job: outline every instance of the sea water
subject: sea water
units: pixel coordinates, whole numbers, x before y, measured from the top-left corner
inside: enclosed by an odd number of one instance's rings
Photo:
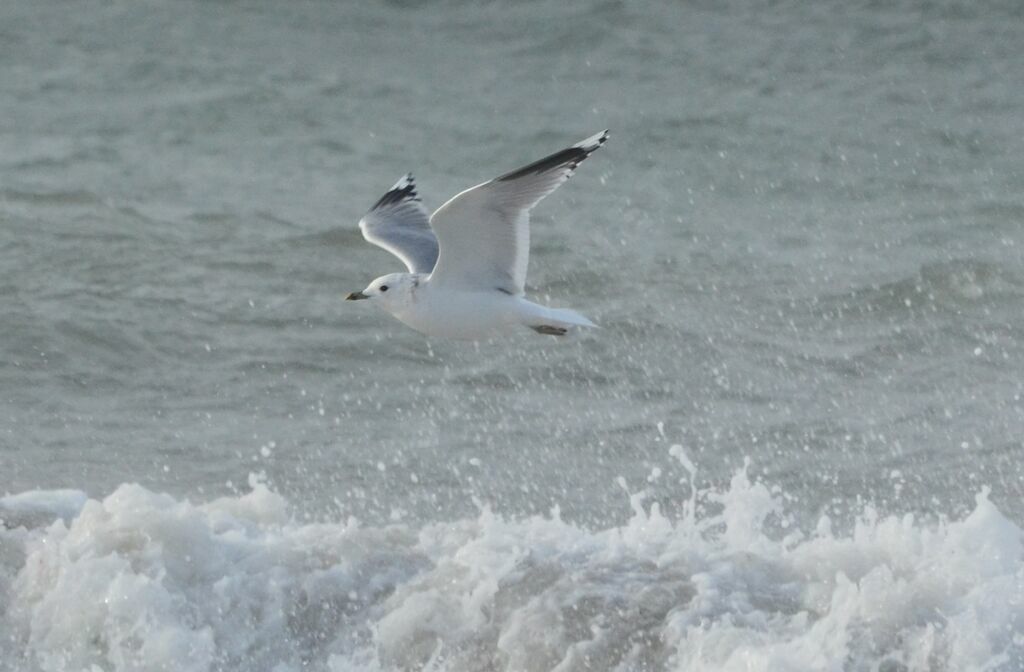
[[[1018,2],[770,3],[392,2],[40,2],[0,5],[0,670],[1024,670],[1024,363],[1024,240],[1024,15]],[[533,213],[529,296],[586,314],[602,327],[566,340],[524,334],[480,344],[427,340],[375,309],[341,299],[401,263],[361,239],[356,220],[402,173],[413,171],[427,206],[606,128],[612,139]]]

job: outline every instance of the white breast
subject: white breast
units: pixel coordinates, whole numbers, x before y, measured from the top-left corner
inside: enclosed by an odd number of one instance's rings
[[[519,299],[496,290],[484,292],[468,291],[453,291],[431,287],[430,283],[424,283],[414,294],[413,300],[393,315],[410,327],[430,336],[465,339],[481,339],[507,332],[520,326]]]

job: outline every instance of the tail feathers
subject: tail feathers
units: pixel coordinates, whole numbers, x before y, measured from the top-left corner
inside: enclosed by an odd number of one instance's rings
[[[597,325],[583,315],[571,309],[558,309],[548,308],[547,312],[549,316],[548,319],[555,322],[556,326],[578,326],[592,328],[597,328]]]
[[[578,312],[568,309],[556,309],[532,304],[530,314],[526,324],[539,334],[563,336],[571,329],[578,327],[597,328],[596,324]]]

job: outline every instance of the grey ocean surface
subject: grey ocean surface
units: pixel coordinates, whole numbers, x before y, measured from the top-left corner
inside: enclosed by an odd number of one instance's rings
[[[375,530],[474,520],[482,508],[516,522],[557,509],[566,523],[596,530],[623,524],[635,513],[625,488],[669,515],[684,515],[693,465],[698,489],[723,488],[742,468],[785,501],[794,527],[811,531],[822,514],[847,526],[869,506],[881,516],[914,513],[920,521],[964,518],[982,491],[1019,536],[1024,519],[1024,6],[1016,2],[522,3],[45,2],[0,4],[0,494],[74,488],[99,501],[131,482],[179,504],[235,497],[264,481],[298,520],[357,520]],[[606,127],[612,139],[534,211],[528,294],[543,303],[580,310],[603,327],[562,341],[525,332],[490,344],[428,340],[370,306],[341,300],[401,263],[361,239],[357,219],[401,174],[412,170],[429,209],[465,188],[560,149]],[[383,666],[458,665],[430,645],[402,649],[379,624],[376,650],[420,652],[383,659]],[[21,635],[7,655],[45,668],[46,639]],[[315,666],[357,667],[336,647],[309,655]],[[1022,636],[1015,649],[988,669],[1022,670]],[[237,665],[218,638],[219,669],[265,669]],[[109,658],[85,658],[103,669],[137,669]],[[543,669],[544,664],[519,661],[507,669]],[[889,669],[919,669],[908,656]]]

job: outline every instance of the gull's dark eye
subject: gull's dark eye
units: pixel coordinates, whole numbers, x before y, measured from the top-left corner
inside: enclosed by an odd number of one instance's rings
[[[388,286],[386,285],[381,285],[380,287],[380,291],[382,292],[386,292],[388,290]]]

